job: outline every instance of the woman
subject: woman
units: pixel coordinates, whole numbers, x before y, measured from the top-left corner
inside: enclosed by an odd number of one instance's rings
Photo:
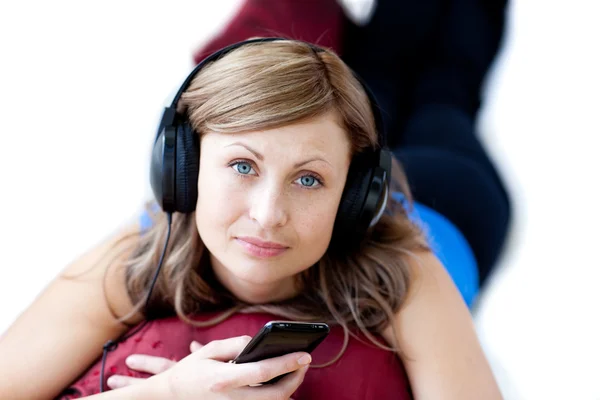
[[[176,179],[186,190],[171,198],[152,181],[159,205],[168,211],[174,201],[179,211],[172,219],[152,205],[147,211],[152,223],[148,226],[133,225],[83,256],[50,285],[8,331],[0,344],[0,398],[32,399],[69,398],[88,395],[100,399],[170,398],[185,399],[375,398],[495,399],[501,396],[477,339],[468,309],[439,260],[430,252],[424,237],[401,204],[384,197],[378,199],[369,228],[358,238],[346,221],[356,199],[349,196],[348,184],[364,181],[365,170],[382,150],[376,106],[352,73],[334,53],[299,41],[278,40],[245,43],[207,62],[186,86],[176,106],[180,116],[165,114],[160,137],[169,137],[169,117],[178,123],[177,135],[188,139],[186,160],[178,166],[197,173],[195,180]],[[254,363],[229,364],[260,326],[270,319],[282,319],[327,322],[333,328],[329,337],[311,354],[296,353]],[[390,187],[411,201],[400,167],[395,162]],[[112,390],[96,395],[104,371]],[[144,319],[151,320],[130,332],[118,346],[111,343]],[[293,372],[273,385],[254,386],[286,372]],[[156,265],[164,262],[150,296]],[[99,361],[104,343],[109,355]],[[165,238],[170,241],[162,260]]]

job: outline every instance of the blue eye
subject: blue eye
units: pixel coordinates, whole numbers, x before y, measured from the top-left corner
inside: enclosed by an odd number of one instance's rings
[[[238,173],[245,175],[247,175],[251,173],[253,169],[252,169],[251,165],[247,162],[239,161],[240,162],[236,162],[232,165]]]
[[[311,175],[303,175],[299,180],[301,185],[307,188],[312,188],[317,186],[321,184],[321,183],[318,178],[315,177]]]

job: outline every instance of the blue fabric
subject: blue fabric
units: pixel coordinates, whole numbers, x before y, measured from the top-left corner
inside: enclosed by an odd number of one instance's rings
[[[467,241],[463,235],[452,222],[434,210],[424,205],[414,202],[413,208],[409,213],[409,218],[423,229],[433,252],[445,266],[466,303],[470,308],[479,290],[479,280],[477,264],[473,253]],[[401,193],[393,193],[393,199],[404,204],[405,200]]]
[[[456,227],[445,217],[428,207],[415,202],[413,208],[409,214],[409,218],[423,229],[433,252],[445,266],[466,303],[470,308],[478,292],[479,288],[478,270],[474,255],[466,239]],[[142,231],[149,229],[152,225],[152,220],[147,212],[143,210],[139,220]],[[394,193],[393,197],[397,202],[405,203],[402,193]]]
[[[145,231],[152,227],[153,222],[149,214],[146,210],[143,210],[140,216],[139,221],[141,231]]]

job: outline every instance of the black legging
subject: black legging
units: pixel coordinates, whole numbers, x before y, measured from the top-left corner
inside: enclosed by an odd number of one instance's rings
[[[360,28],[347,21],[342,57],[367,83],[374,92],[382,108],[391,146],[405,169],[415,200],[435,210],[452,221],[465,236],[473,251],[479,268],[480,283],[484,284],[502,249],[509,225],[511,210],[508,194],[494,166],[474,131],[474,121],[480,104],[479,93],[482,80],[497,51],[503,27],[504,0],[424,0],[417,2],[402,0],[378,0],[378,5],[369,24]]]
[[[461,111],[447,106],[439,105],[425,108],[412,118],[410,124],[404,132],[403,144],[395,149],[395,153],[404,167],[416,201],[432,208],[452,221],[465,236],[472,248],[479,268],[480,284],[484,283],[497,259],[503,245],[508,228],[511,210],[507,193],[495,169],[474,133],[472,121]]]

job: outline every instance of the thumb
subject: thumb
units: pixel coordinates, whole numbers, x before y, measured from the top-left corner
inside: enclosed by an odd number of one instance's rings
[[[203,347],[200,343],[194,340],[194,341],[191,342],[190,347],[190,352],[193,353],[199,350]]]
[[[236,358],[237,356],[252,339],[250,336],[242,336],[221,340],[212,341],[201,348],[199,352],[202,356],[202,357],[209,358],[219,361],[227,362]]]

